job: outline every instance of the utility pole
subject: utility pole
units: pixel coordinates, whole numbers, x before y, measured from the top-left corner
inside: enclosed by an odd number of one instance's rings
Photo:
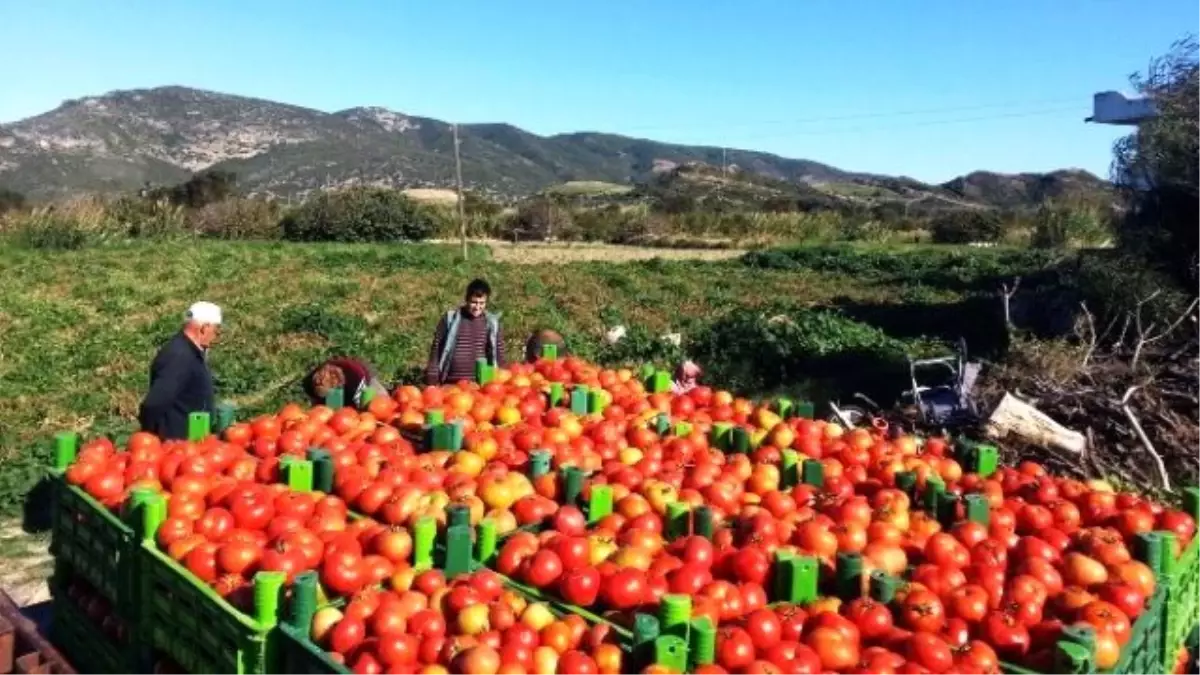
[[[460,153],[460,142],[458,134],[458,126],[456,122],[452,125],[457,191],[457,206],[459,221],[463,261],[468,260],[467,230],[466,223],[463,188],[461,158]]]

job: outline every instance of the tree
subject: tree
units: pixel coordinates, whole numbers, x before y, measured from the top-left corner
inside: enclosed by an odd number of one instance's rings
[[[1200,260],[1197,253],[1200,216],[1200,176],[1197,169],[1199,119],[1198,115],[1200,71],[1196,38],[1191,36],[1175,43],[1167,54],[1152,59],[1146,72],[1131,74],[1130,81],[1137,92],[1151,99],[1158,113],[1156,117],[1140,124],[1138,130],[1115,144],[1111,178],[1128,200],[1129,210],[1119,226],[1119,241],[1123,248],[1144,258],[1153,266],[1168,272],[1183,284],[1194,289]]]
[[[321,193],[287,215],[282,222],[284,238],[295,241],[329,241],[352,242],[394,241],[419,241],[429,238],[434,231],[436,223],[429,210],[397,191],[383,188],[357,187],[346,190]]]
[[[196,209],[224,200],[233,194],[236,188],[236,175],[230,172],[215,170],[206,170],[191,177],[188,181],[169,187],[148,190],[145,196],[152,200],[166,200],[175,205]]]
[[[23,210],[27,204],[25,196],[19,192],[5,188],[0,188],[0,214],[10,211],[16,211]]]
[[[999,215],[993,211],[973,210],[957,210],[947,212],[935,218],[931,225],[933,242],[951,244],[964,244],[980,242],[994,242],[999,240],[1003,233],[1003,224]]]

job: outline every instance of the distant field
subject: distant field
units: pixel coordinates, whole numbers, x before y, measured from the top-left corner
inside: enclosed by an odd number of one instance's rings
[[[632,190],[632,186],[598,181],[570,181],[548,188],[547,192],[564,195],[583,196],[587,195],[596,196],[614,196],[628,193]]]

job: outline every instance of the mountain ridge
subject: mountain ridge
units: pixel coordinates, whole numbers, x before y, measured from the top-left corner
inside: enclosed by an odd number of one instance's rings
[[[375,106],[358,106],[331,112],[259,98],[174,85],[122,90],[68,100],[52,110],[0,126],[0,185],[43,200],[87,192],[115,192],[178,182],[202,169],[233,171],[241,188],[256,195],[302,196],[313,190],[363,184],[412,188],[452,186],[454,182],[454,149],[450,123]],[[529,195],[563,183],[581,181],[638,184],[674,167],[699,163],[719,167],[730,175],[758,174],[770,179],[810,187],[850,200],[907,202],[928,198],[982,207],[1025,208],[1060,196],[1101,194],[1109,189],[1108,182],[1080,169],[1010,174],[976,171],[940,184],[928,184],[911,178],[850,171],[819,162],[758,151],[666,143],[605,132],[581,131],[542,136],[503,122],[459,124],[464,184],[475,192],[502,197]]]

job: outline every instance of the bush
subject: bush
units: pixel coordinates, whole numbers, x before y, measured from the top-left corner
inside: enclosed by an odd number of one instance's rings
[[[500,233],[504,239],[514,241],[530,241],[560,239],[571,239],[574,227],[573,216],[570,210],[548,198],[539,196],[528,200],[519,205],[516,212],[506,219]]]
[[[870,396],[895,397],[902,380],[906,344],[865,323],[857,322],[833,311],[777,306],[761,310],[741,308],[719,318],[689,341],[688,350],[704,368],[707,379],[739,391],[768,391],[795,384],[823,380],[831,395],[846,396],[860,390]]]
[[[1001,239],[1003,232],[1002,220],[996,213],[989,211],[972,210],[945,213],[935,218],[931,225],[933,242],[948,244],[964,244],[980,242],[995,242]]]
[[[25,209],[27,205],[26,199],[24,195],[18,192],[5,188],[0,188],[0,215],[10,211],[21,211]]]
[[[338,192],[321,193],[316,198],[306,202],[283,219],[282,226],[284,237],[289,240],[302,241],[373,242],[378,241],[420,241],[430,237],[436,226],[435,218],[423,207],[396,190],[360,187]]]
[[[1031,245],[1036,248],[1063,248],[1071,246],[1085,246],[1102,244],[1111,238],[1111,229],[1108,221],[1097,208],[1077,207],[1045,203],[1038,210],[1034,218]]]
[[[188,219],[193,230],[203,236],[220,239],[269,240],[279,239],[282,235],[281,218],[282,209],[277,202],[255,199],[239,199],[235,198],[207,205],[189,214]]]

